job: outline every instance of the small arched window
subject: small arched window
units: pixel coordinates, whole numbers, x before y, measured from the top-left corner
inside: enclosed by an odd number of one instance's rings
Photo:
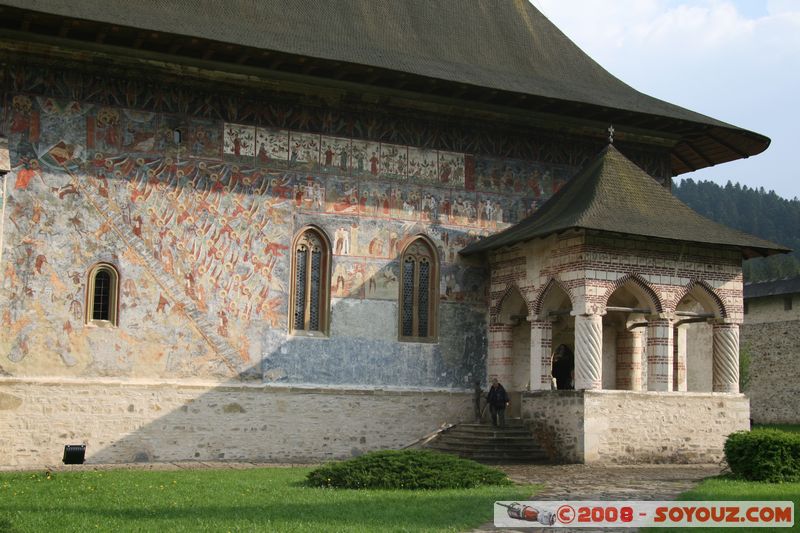
[[[86,316],[87,324],[118,326],[118,311],[119,273],[113,265],[106,263],[99,263],[89,271],[86,310]]]
[[[308,227],[300,232],[294,241],[292,259],[292,281],[290,305],[290,333],[295,334],[304,334],[311,335],[318,334],[327,335],[329,322],[330,282],[330,246],[326,234],[315,227]]]
[[[439,272],[437,257],[431,242],[425,236],[417,236],[405,247],[400,259],[399,334],[400,341],[427,342],[432,342],[436,340],[437,331],[438,287]]]

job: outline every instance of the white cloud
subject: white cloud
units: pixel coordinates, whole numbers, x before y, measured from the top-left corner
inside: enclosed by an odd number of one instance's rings
[[[532,0],[533,4],[594,59],[625,82],[646,93],[771,137],[774,143],[765,154],[743,162],[727,164],[698,173],[697,178],[738,181],[751,185],[774,189],[785,196],[800,196],[800,178],[794,160],[795,129],[799,119],[796,101],[800,91],[800,3],[796,0],[769,0],[760,4],[750,0]]]

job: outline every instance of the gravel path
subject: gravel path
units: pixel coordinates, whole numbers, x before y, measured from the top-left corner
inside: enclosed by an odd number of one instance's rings
[[[499,467],[517,482],[545,484],[545,489],[533,496],[531,500],[673,500],[681,493],[692,488],[703,479],[720,473],[719,465],[641,465],[619,466],[557,465],[511,465]],[[622,533],[632,533],[637,530],[630,528],[610,529],[568,528],[497,528],[490,522],[472,532],[499,531],[509,533],[518,531],[531,532],[572,532],[581,533],[618,531]]]

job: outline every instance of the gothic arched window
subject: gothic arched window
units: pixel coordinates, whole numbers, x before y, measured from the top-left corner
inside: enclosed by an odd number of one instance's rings
[[[326,236],[320,229],[309,227],[301,231],[295,239],[292,251],[292,281],[290,305],[290,332],[294,334],[327,334],[329,322],[330,266],[330,245]]]
[[[438,263],[434,245],[425,237],[420,235],[412,240],[405,248],[400,258],[399,330],[399,337],[401,341],[431,342],[435,341],[437,333],[438,274]]]
[[[86,309],[86,318],[87,324],[118,326],[118,318],[119,274],[113,265],[106,263],[99,263],[90,270],[88,279]]]

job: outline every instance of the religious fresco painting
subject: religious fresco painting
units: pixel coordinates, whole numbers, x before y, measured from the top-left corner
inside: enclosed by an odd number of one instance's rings
[[[356,177],[376,178],[381,172],[380,157],[380,143],[353,139],[351,146],[352,152],[352,174]]]
[[[332,259],[331,297],[335,299],[398,302],[398,257],[409,238],[422,233],[431,237],[441,261],[440,295],[443,305],[477,307],[486,301],[485,271],[463,263],[457,251],[477,239],[519,221],[555,191],[566,167],[538,162],[482,156],[340,135],[322,135],[255,121],[256,112],[247,105],[235,114],[229,105],[224,111],[239,121],[222,121],[207,113],[180,114],[175,106],[132,108],[129,103],[152,101],[133,97],[120,107],[19,92],[8,97],[7,120],[13,167],[5,188],[6,233],[30,234],[30,242],[15,249],[4,260],[6,308],[2,310],[6,328],[0,339],[0,350],[6,354],[70,347],[65,353],[77,353],[81,346],[98,345],[99,359],[69,362],[74,371],[99,372],[111,364],[115,345],[104,341],[110,334],[86,327],[82,318],[87,269],[99,260],[126,265],[120,272],[120,331],[138,333],[118,354],[128,374],[142,373],[148,360],[160,375],[231,375],[268,356],[287,336],[292,238],[301,227],[311,223],[323,229],[330,240]],[[27,321],[25,295],[31,293],[41,320]],[[56,227],[71,244],[57,249],[47,244]],[[35,324],[61,324],[60,329],[37,329]],[[39,300],[46,291],[48,304]]]
[[[427,184],[434,184],[439,182],[439,175],[437,166],[438,160],[436,151],[423,149],[414,147],[409,147],[408,152],[408,175],[411,180]]]
[[[343,175],[349,175],[351,167],[352,151],[351,140],[347,138],[330,137],[322,135],[321,140],[319,166],[320,172]],[[363,169],[363,158],[362,160],[362,171]]]
[[[224,155],[227,160],[246,162],[250,162],[254,159],[255,151],[255,127],[243,125],[226,123],[224,126]]]
[[[257,147],[256,156],[256,164],[262,166],[278,169],[285,169],[288,167],[289,151],[289,134],[288,130],[268,128],[258,128],[256,143]]]
[[[223,127],[221,121],[217,121],[197,119],[192,119],[190,123],[189,135],[190,153],[192,156],[200,158],[219,159],[222,157],[223,147],[223,137],[222,133]]]
[[[407,146],[382,143],[380,145],[380,177],[393,180],[404,181],[407,177],[409,148]],[[372,159],[375,155],[374,152],[369,162],[372,163]],[[372,166],[370,172],[372,173]]]
[[[122,133],[122,144],[121,149],[123,152],[136,153],[146,153],[153,152],[155,148],[155,140],[157,115],[153,113],[128,109],[123,109],[121,113]]]
[[[291,131],[289,138],[289,168],[295,170],[303,170],[312,171],[316,169],[320,155],[320,135]]]

